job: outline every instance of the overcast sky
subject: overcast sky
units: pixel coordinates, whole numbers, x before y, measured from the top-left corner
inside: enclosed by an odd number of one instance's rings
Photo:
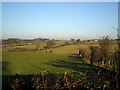
[[[39,37],[46,38],[65,39],[69,39],[73,38],[78,39],[76,38],[87,39],[94,38],[98,38],[105,35],[110,35],[112,39],[113,38],[116,38],[117,32],[111,27],[118,27],[118,3],[116,2],[15,2],[3,2],[2,7],[2,18],[3,34],[3,38],[35,38]]]

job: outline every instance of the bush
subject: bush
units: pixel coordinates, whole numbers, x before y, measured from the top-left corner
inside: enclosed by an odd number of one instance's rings
[[[34,49],[22,48],[16,48],[12,49],[8,49],[8,51],[35,51],[39,49]]]
[[[104,38],[103,36],[101,40],[99,40],[99,44],[101,49],[101,53],[103,58],[105,68],[108,64],[108,63],[111,51],[110,52],[111,48],[111,41],[109,37],[110,36],[105,36]]]
[[[89,50],[80,48],[79,50],[79,54],[83,59],[87,61],[88,59],[89,61],[90,55],[90,51]]]
[[[91,51],[90,56],[90,62],[91,64],[96,63],[98,64],[98,66],[102,65],[102,61],[103,57],[102,59],[101,49],[99,47],[91,46],[90,47],[90,53]]]
[[[18,75],[18,74],[11,76],[3,76],[2,86],[2,90],[34,90],[66,90],[67,89],[82,90],[80,89],[85,90],[83,89],[92,90],[90,89],[97,90],[119,90],[120,86],[119,87],[120,81],[120,74],[119,72],[117,73],[110,71],[105,72],[100,70],[99,72],[92,76],[87,74],[87,72],[83,74],[80,74],[80,72],[75,72],[69,73],[71,72],[65,72],[63,76],[63,73],[62,75],[57,73],[58,74],[54,74],[49,72],[41,72],[40,74],[34,73],[30,75]]]

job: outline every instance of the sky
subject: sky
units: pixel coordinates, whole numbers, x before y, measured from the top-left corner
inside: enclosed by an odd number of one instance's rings
[[[2,38],[17,38],[26,39],[39,38],[68,39],[74,38],[75,39],[79,38],[82,39],[97,39],[101,37],[101,36],[110,35],[111,38],[116,38],[117,33],[115,29],[112,27],[118,27],[118,3],[116,2],[3,2],[2,5]]]

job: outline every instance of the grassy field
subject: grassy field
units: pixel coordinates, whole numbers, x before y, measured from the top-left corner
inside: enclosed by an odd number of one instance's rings
[[[84,62],[82,58],[76,54],[78,54],[78,52],[79,48],[89,50],[89,46],[92,44],[85,44],[87,45],[81,44],[77,44],[79,45],[70,45],[52,49],[53,53],[50,53],[48,49],[48,52],[45,52],[45,50],[33,51],[7,51],[12,47],[7,47],[3,48],[2,55],[3,71],[3,75],[18,74],[30,74],[34,72],[36,72],[38,73],[42,71],[47,71],[51,72],[56,73],[56,72],[63,73],[66,71],[71,71],[69,72],[76,71],[80,71],[82,73],[89,71],[90,73],[94,73],[100,69],[99,67],[90,65]],[[23,47],[31,48],[33,48],[36,47],[31,45],[31,44],[28,45]],[[64,43],[65,41],[60,42],[59,40],[57,43],[57,45],[60,45]],[[98,44],[93,44],[96,46],[98,46]],[[21,47],[23,46],[19,46],[19,48]],[[11,48],[15,48],[17,47],[13,47]]]
[[[60,73],[64,73],[64,72],[69,70],[70,71],[80,71],[81,73],[83,72],[90,71],[94,73],[94,71],[98,69],[99,68],[93,67],[84,63],[83,62],[81,58],[77,55],[60,54],[49,53],[45,52],[38,52],[40,51],[32,52],[28,51],[30,52],[25,51],[27,52],[3,52],[3,74],[17,74],[15,73],[20,74],[30,74],[34,72],[40,73],[38,72],[42,71],[46,71],[46,70],[54,73],[58,72]]]

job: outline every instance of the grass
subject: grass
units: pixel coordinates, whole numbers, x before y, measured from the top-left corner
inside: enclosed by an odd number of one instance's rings
[[[3,74],[16,74],[14,73],[23,74],[27,74],[35,72],[39,72],[50,68],[49,66],[44,63],[49,62],[52,60],[56,58],[58,58],[62,55],[58,56],[60,55],[55,55],[51,53],[39,52],[40,51],[34,52],[26,52],[28,51],[24,52],[9,52],[5,51],[4,53],[3,51],[3,66],[5,66],[5,68],[3,68]],[[53,70],[54,72],[54,67]],[[64,56],[63,54],[62,56]]]
[[[79,48],[80,49],[85,49],[88,55],[89,50],[89,46],[98,46],[98,43],[92,43],[94,44],[88,43],[82,43],[73,45],[69,45],[56,48],[52,49],[53,53],[47,52],[44,51],[46,50],[26,51],[8,51],[8,49],[15,48],[22,48],[35,49],[35,45],[31,43],[27,44],[29,45],[21,46],[17,46],[9,47],[11,46],[3,47],[2,52],[2,63],[3,73],[2,71],[3,76],[2,77],[3,79],[0,78],[1,81],[2,79],[3,85],[3,89],[6,90],[8,90],[5,88],[12,88],[16,89],[21,88],[25,88],[25,90],[29,88],[29,89],[33,88],[35,89],[39,88],[37,87],[45,89],[46,83],[47,81],[48,85],[47,88],[51,88],[58,89],[56,88],[62,89],[66,89],[66,86],[68,89],[70,85],[71,86],[70,88],[74,87],[74,89],[88,89],[88,87],[93,89],[94,88],[103,88],[104,85],[106,85],[106,82],[110,82],[109,85],[112,89],[114,86],[114,88],[118,87],[113,83],[117,82],[116,75],[119,77],[117,74],[113,77],[116,77],[116,78],[111,77],[110,76],[110,71],[103,68],[86,63],[83,59],[83,58],[78,55]],[[63,43],[67,41],[56,41],[56,45],[60,45],[65,44]],[[40,47],[44,47],[46,43],[42,43],[40,46]],[[113,45],[113,47],[111,49],[116,47],[116,45]],[[59,72],[58,73],[58,74],[55,73]],[[108,79],[109,76],[109,81]],[[81,83],[82,80],[82,85]],[[1,66],[1,62],[0,64]],[[66,72],[67,70],[67,74]]]
[[[87,45],[81,44],[77,44],[79,45],[70,45],[57,48],[55,48],[53,49],[53,53],[50,53],[48,49],[48,52],[45,52],[45,50],[37,51],[13,51],[11,52],[7,50],[11,48],[12,47],[4,47],[2,51],[2,57],[3,71],[3,75],[9,75],[18,73],[19,74],[30,74],[34,72],[36,72],[38,73],[45,70],[49,71],[53,73],[59,72],[60,73],[64,73],[66,71],[71,71],[69,72],[76,71],[80,71],[82,73],[89,71],[91,73],[93,73],[99,70],[100,69],[99,67],[90,65],[84,62],[81,57],[77,55],[78,53],[78,49],[80,48],[84,49],[89,50],[89,46],[92,44],[85,44]],[[56,41],[57,45],[60,45],[67,41]],[[34,46],[30,44],[24,47],[30,48],[34,48]],[[98,46],[98,44],[94,44],[94,46]],[[17,46],[18,48],[23,47],[21,46]],[[15,45],[14,49],[16,47]]]
[[[64,72],[69,70],[70,71],[80,71],[82,73],[88,71],[89,71],[94,73],[98,68],[99,67],[93,67],[89,65],[84,63],[81,58],[77,55],[62,54],[58,54],[46,52],[35,51],[35,52],[30,51],[28,52],[29,51],[21,52],[15,52],[3,51],[3,75],[18,74],[30,74],[34,72],[40,73],[39,72],[47,70],[48,71],[54,73],[58,72],[60,73],[64,73]]]

